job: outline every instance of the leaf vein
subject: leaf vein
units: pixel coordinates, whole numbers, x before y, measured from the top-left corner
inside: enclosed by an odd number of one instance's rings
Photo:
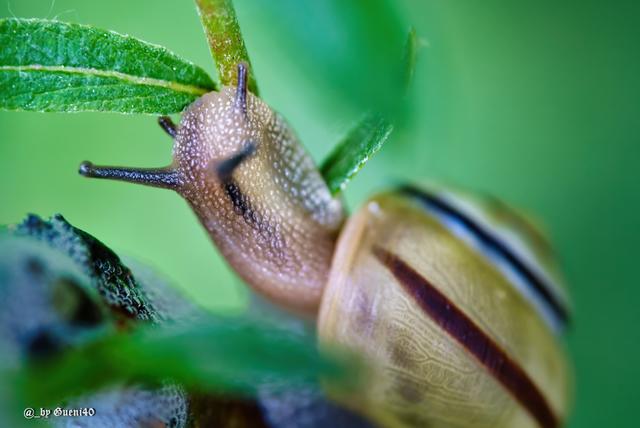
[[[170,81],[147,77],[135,76],[115,71],[109,71],[92,68],[73,67],[63,66],[46,66],[34,64],[32,65],[22,65],[18,66],[6,65],[0,66],[0,71],[35,72],[43,71],[56,72],[89,76],[107,77],[114,78],[136,85],[161,87],[198,96],[203,95],[210,91],[204,88]]]

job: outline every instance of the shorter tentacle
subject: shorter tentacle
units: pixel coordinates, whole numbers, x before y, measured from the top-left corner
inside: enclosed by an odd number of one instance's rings
[[[235,104],[236,108],[242,112],[246,117],[247,113],[247,107],[248,75],[248,67],[246,63],[240,62],[237,67],[237,86],[235,100]]]
[[[161,116],[159,117],[158,118],[158,123],[163,130],[170,136],[175,139],[177,132],[177,127],[170,117],[168,116]]]

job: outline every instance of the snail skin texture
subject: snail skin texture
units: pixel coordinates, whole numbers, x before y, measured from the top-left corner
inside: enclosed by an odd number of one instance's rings
[[[80,170],[83,175],[124,180],[173,189],[187,200],[214,242],[231,265],[245,281],[275,301],[301,312],[316,313],[326,280],[336,239],[344,218],[341,201],[333,198],[315,165],[282,117],[272,111],[264,102],[246,90],[246,67],[242,64],[239,68],[240,81],[237,88],[223,87],[220,92],[208,93],[192,104],[184,114],[180,126],[176,129],[172,165],[162,169],[140,170],[120,168],[97,167],[85,162]],[[164,118],[163,125],[173,131]]]
[[[238,85],[205,95],[187,109],[178,128],[166,117],[159,122],[175,140],[172,165],[162,169],[99,168],[85,161],[79,171],[86,176],[121,180],[174,189],[186,199],[228,262],[252,287],[288,309],[318,316],[318,333],[321,343],[339,344],[361,356],[371,369],[365,389],[345,397],[333,390],[334,398],[385,427],[525,427],[554,428],[563,425],[569,407],[570,369],[558,336],[568,322],[569,306],[567,294],[560,283],[547,242],[519,216],[496,201],[479,200],[439,189],[426,191],[408,186],[373,198],[344,224],[344,211],[340,200],[333,197],[308,154],[303,149],[284,120],[262,101],[246,91],[247,70],[244,64],[238,65]]]

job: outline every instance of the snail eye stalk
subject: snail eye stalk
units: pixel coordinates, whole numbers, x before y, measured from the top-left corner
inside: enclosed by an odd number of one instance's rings
[[[122,167],[100,166],[93,165],[91,162],[86,161],[81,163],[79,169],[79,173],[85,177],[115,180],[145,185],[153,187],[164,188],[175,190],[179,188],[181,184],[180,176],[178,172],[171,167],[163,168],[130,168]]]
[[[158,123],[163,130],[170,136],[175,139],[177,132],[177,127],[170,117],[168,116],[161,116],[159,117],[158,118]]]
[[[237,86],[235,98],[235,106],[238,110],[242,112],[245,117],[247,116],[247,107],[248,75],[248,66],[242,62],[237,65]]]

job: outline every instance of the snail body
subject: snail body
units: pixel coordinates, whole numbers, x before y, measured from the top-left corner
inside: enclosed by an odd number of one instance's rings
[[[264,102],[246,90],[246,67],[242,64],[239,68],[238,88],[223,87],[220,92],[212,92],[203,96],[187,109],[179,127],[175,128],[166,117],[162,119],[163,127],[175,136],[172,166],[158,169],[142,169],[96,167],[85,161],[79,171],[86,176],[117,179],[175,190],[186,199],[215,244],[231,265],[245,281],[273,300],[299,312],[316,313],[327,277],[336,239],[344,218],[342,203],[331,195],[318,170],[282,117],[271,110]]]
[[[342,201],[332,196],[315,165],[282,118],[246,89],[247,71],[245,64],[238,65],[238,87],[224,87],[199,99],[186,110],[178,127],[163,117],[160,124],[175,138],[172,165],[158,169],[100,167],[84,162],[79,170],[85,176],[114,179],[173,189],[185,198],[227,261],[250,286],[288,309],[318,317],[318,334],[322,343],[338,343],[360,354],[372,367],[366,388],[358,396],[335,397],[383,426],[482,427],[559,427],[566,416],[569,396],[568,363],[556,335],[568,321],[568,298],[549,267],[553,263],[542,240],[503,206],[478,206],[461,200],[453,204],[439,192],[408,187],[374,197],[346,222]]]
[[[247,92],[246,108],[235,109],[236,89],[228,87],[205,95],[186,112],[177,134],[174,152],[175,164],[182,184],[178,191],[189,203],[214,242],[232,266],[249,283],[274,300],[300,311],[316,312],[326,279],[336,238],[344,216],[341,202],[331,196],[319,172],[283,119],[258,98]]]

